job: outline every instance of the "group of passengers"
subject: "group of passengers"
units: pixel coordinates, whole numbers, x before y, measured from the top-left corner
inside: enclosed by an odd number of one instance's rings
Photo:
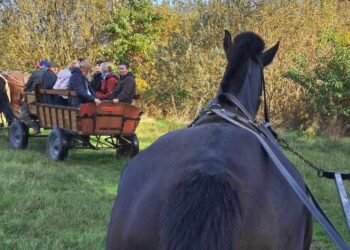
[[[58,64],[54,62],[40,61],[39,68],[32,73],[27,82],[24,90],[28,92],[34,91],[36,84],[40,84],[41,88],[46,89],[62,89],[75,91],[75,95],[71,97],[70,102],[67,96],[62,96],[50,95],[45,97],[45,102],[50,104],[66,106],[70,105],[74,107],[79,107],[81,103],[94,102],[98,105],[104,100],[111,100],[115,103],[122,102],[131,103],[136,91],[135,77],[129,70],[129,65],[125,62],[121,62],[118,64],[119,76],[114,74],[110,63],[103,61],[98,61],[96,64],[95,71],[92,77],[90,76],[91,70],[91,66],[87,60],[74,60],[67,68],[60,70]]]

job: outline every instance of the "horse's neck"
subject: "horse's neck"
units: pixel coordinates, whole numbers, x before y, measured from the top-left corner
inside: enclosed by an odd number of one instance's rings
[[[237,94],[232,92],[228,94],[235,96],[236,98],[244,108],[252,117],[256,117],[256,113],[253,102],[251,100],[251,96],[250,91],[244,91],[242,86],[241,92]],[[219,91],[216,97],[210,101],[208,106],[215,104],[220,104],[221,107],[231,112],[236,112],[237,108],[235,104],[220,101],[220,96],[224,94],[223,93],[222,91]]]
[[[256,116],[256,112],[254,106],[254,105],[251,100],[252,99],[251,96],[250,91],[243,91],[242,92],[243,86],[239,94],[236,96],[237,98],[245,109],[246,109],[251,116],[254,117]],[[245,94],[242,94],[243,93]]]

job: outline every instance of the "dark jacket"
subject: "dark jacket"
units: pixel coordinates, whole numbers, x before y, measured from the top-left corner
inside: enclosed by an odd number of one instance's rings
[[[44,73],[42,79],[42,88],[49,89],[53,89],[53,87],[55,84],[57,80],[57,76],[54,72],[49,69],[45,72]]]
[[[69,87],[70,89],[75,91],[76,92],[76,96],[72,97],[71,105],[74,107],[79,107],[82,103],[93,102],[94,102],[95,98],[95,93],[93,89],[89,86],[88,79],[84,76],[82,74],[81,70],[78,68],[73,68],[72,70],[72,74],[69,80]],[[87,92],[90,91],[90,94]]]
[[[120,76],[120,78],[116,88],[108,99],[112,100],[113,99],[119,99],[120,102],[130,103],[131,105],[134,94],[135,96],[136,90],[136,84],[134,75],[130,72],[128,74],[124,76]]]
[[[101,72],[95,72],[93,76],[93,78],[91,82],[91,86],[95,92],[100,91],[101,89],[101,84],[103,80],[103,77]]]
[[[100,91],[97,91],[96,94],[98,98],[102,100],[105,99],[109,98],[110,96],[113,92],[117,85],[117,76],[116,76],[112,73],[108,73],[105,78],[102,82]]]
[[[43,68],[33,71],[26,84],[25,85],[24,91],[29,92],[34,91],[34,88],[36,83],[42,83],[43,76],[44,74],[47,70],[44,68]]]

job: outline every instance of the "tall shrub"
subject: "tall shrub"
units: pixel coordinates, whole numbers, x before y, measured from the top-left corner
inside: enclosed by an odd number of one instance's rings
[[[299,84],[305,89],[305,103],[309,106],[311,119],[319,124],[321,129],[335,135],[343,135],[349,132],[350,126],[350,32],[343,31],[342,33],[332,32],[324,34],[319,41],[319,46],[322,51],[326,51],[325,47],[329,47],[330,51],[329,55],[323,55],[320,51],[320,56],[311,71],[299,70],[290,70],[285,75]]]

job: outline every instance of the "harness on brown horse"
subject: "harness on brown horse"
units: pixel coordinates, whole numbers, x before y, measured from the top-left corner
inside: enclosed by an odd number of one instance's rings
[[[234,95],[226,93],[221,94],[232,104],[236,111],[234,112],[229,111],[221,107],[220,103],[214,101],[214,102],[203,110],[188,127],[198,126],[203,124],[221,122],[228,122],[252,133],[259,141],[281,174],[295,193],[316,219],[322,227],[339,249],[350,249],[350,247],[343,238],[323,211],[318,202],[305,183],[306,191],[300,186],[282,163],[285,160],[289,161],[279,146],[279,139],[276,132],[271,128],[266,97],[266,90],[264,77],[262,74],[262,90],[264,97],[264,115],[265,121],[259,124],[256,120],[244,107],[241,103]],[[323,176],[330,175],[333,173],[331,172],[322,170]],[[335,172],[333,176],[337,176]]]

